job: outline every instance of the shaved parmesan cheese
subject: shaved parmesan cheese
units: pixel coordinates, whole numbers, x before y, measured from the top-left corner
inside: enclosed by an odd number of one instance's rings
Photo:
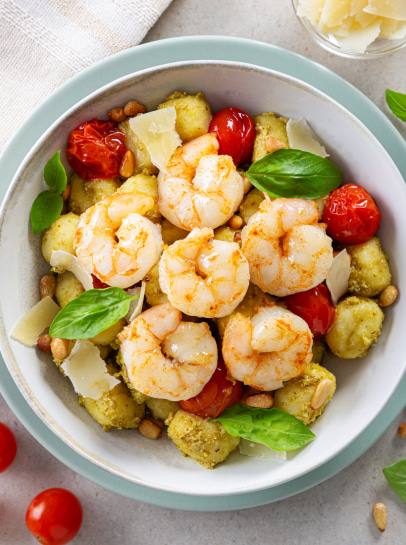
[[[241,438],[239,446],[240,453],[244,455],[249,456],[263,458],[269,458],[277,460],[287,460],[287,453],[284,451],[277,451],[270,448],[263,444],[257,443]]]
[[[368,13],[374,14],[378,16],[390,18],[401,21],[406,21],[406,4],[405,0],[369,0],[368,5],[363,9]]]
[[[130,304],[129,311],[125,317],[128,323],[132,322],[142,311],[144,299],[145,294],[146,282],[142,281],[141,287],[139,287],[132,289],[127,289],[127,293],[132,297],[139,295],[138,299],[131,301]]]
[[[351,261],[346,249],[343,249],[333,260],[332,265],[327,275],[326,284],[330,292],[333,303],[336,304],[340,297],[348,291],[348,283],[351,271],[350,265]]]
[[[364,28],[356,23],[353,23],[351,33],[346,37],[341,37],[337,38],[338,43],[342,50],[359,53],[363,53],[372,42],[379,36],[381,21],[379,20],[375,20]]]
[[[315,19],[319,20],[324,6],[325,0],[301,0],[298,6],[297,12],[300,17],[305,17],[309,19]]]
[[[18,341],[27,346],[32,347],[36,345],[39,338],[45,329],[50,327],[54,319],[60,310],[60,308],[51,297],[46,296],[32,307],[18,322],[12,331],[11,336],[14,340]]]
[[[309,152],[324,158],[328,156],[325,148],[314,139],[310,132],[310,129],[305,119],[302,118],[297,120],[289,119],[286,126],[287,134],[290,148]]]
[[[351,0],[326,0],[321,14],[319,23],[322,27],[326,25],[330,27],[338,26],[342,24],[344,19],[348,16],[351,11]]]
[[[73,273],[82,285],[85,290],[93,289],[93,282],[91,274],[86,270],[82,262],[75,256],[65,251],[58,250],[52,252],[50,260],[51,267],[56,267],[59,269],[67,270]]]
[[[71,353],[64,361],[61,366],[64,372],[70,379],[76,392],[83,397],[88,397],[96,400],[115,387],[120,381],[108,373],[105,361],[100,356],[99,350],[90,340],[77,340]]]
[[[168,107],[160,110],[153,111],[131,118],[129,122],[131,128],[146,147],[150,155],[152,163],[161,170],[165,170],[168,162],[171,156],[178,146],[182,144],[179,134],[175,131],[176,111],[174,107]]]

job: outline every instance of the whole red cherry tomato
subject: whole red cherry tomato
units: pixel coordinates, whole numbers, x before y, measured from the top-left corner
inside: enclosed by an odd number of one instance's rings
[[[367,190],[355,184],[347,184],[332,191],[328,199],[323,215],[323,220],[327,225],[327,232],[336,240],[345,244],[357,244],[368,241],[375,233],[379,227],[381,216],[380,212],[374,201]]]
[[[193,414],[202,418],[216,418],[227,408],[238,403],[242,394],[242,383],[238,381],[233,382],[227,379],[227,369],[223,363],[219,362],[216,370],[210,380],[198,395],[188,400],[179,402],[183,410]]]
[[[75,172],[83,179],[87,181],[98,179],[104,179],[113,178],[119,176],[119,169],[121,160],[127,149],[125,145],[125,134],[121,131],[117,129],[116,124],[112,121],[105,121],[97,119],[93,119],[82,124],[72,131],[68,139],[66,154],[68,162]]]
[[[17,444],[13,433],[8,426],[0,422],[0,473],[6,470],[12,463],[16,455],[17,449]]]
[[[321,284],[309,290],[284,297],[284,302],[289,310],[300,317],[305,320],[313,334],[315,339],[318,339],[327,332],[333,323],[335,312],[335,307],[332,302],[329,290],[325,284]]]
[[[29,505],[26,514],[26,525],[31,532],[38,541],[45,545],[63,545],[71,541],[77,534],[81,526],[83,515],[81,504],[75,495],[66,489],[58,488],[52,488],[43,491],[34,498]]]
[[[220,145],[219,154],[227,155],[231,156],[236,166],[251,159],[255,137],[255,125],[253,119],[250,115],[243,111],[234,107],[230,107],[219,111],[214,115],[210,123],[208,131],[215,133]]]

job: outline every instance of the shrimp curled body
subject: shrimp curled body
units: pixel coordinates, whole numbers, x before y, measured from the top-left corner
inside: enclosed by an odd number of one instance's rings
[[[222,349],[224,361],[230,374],[236,379],[259,390],[271,391],[282,387],[284,381],[301,375],[312,358],[312,334],[306,322],[301,318],[284,308],[273,305],[268,307],[261,307],[251,319],[246,317],[239,313],[232,315],[225,329]]]
[[[175,401],[186,400],[199,394],[211,377],[217,366],[217,344],[211,333],[207,323],[182,322],[180,312],[172,307],[168,302],[150,308],[139,315],[126,327],[122,330],[118,336],[121,342],[120,350],[127,373],[128,378],[132,386],[144,394],[157,398]]]
[[[324,281],[333,262],[332,239],[328,237],[323,229],[317,225],[318,219],[318,209],[316,203],[310,200],[292,198],[271,200],[267,198],[261,203],[259,211],[252,216],[242,231],[242,250],[250,265],[251,281],[264,291],[280,297],[310,289]]]
[[[179,147],[172,156],[164,173],[162,170],[158,177],[159,185],[159,209],[162,215],[176,226],[190,231],[194,228],[201,227],[215,228],[227,222],[238,208],[242,200],[244,191],[244,184],[242,176],[238,173],[231,157],[224,155],[217,155],[219,145],[215,135],[208,133],[196,138]]]
[[[244,297],[249,285],[249,266],[237,243],[223,241],[212,239],[214,230],[207,228],[193,230],[185,239],[177,241],[163,252],[159,265],[159,281],[162,291],[166,293],[171,304],[176,308],[188,315],[209,318],[214,318],[226,316],[232,312]]]
[[[116,193],[110,196],[106,196],[98,203],[87,210],[81,215],[75,235],[74,246],[78,258],[89,272],[108,285],[125,289],[142,280],[149,270],[158,260],[163,248],[163,243],[159,227],[143,216],[154,204],[153,198],[145,194],[133,193]]]

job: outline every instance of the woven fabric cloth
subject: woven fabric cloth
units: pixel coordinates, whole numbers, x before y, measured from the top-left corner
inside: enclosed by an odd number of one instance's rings
[[[79,71],[108,56],[140,43],[146,34],[172,0],[0,0],[0,152],[14,132],[35,107],[42,102],[47,95]]]

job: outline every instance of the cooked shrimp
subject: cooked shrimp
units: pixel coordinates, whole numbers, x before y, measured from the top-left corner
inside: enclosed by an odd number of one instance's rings
[[[139,315],[117,336],[121,342],[120,350],[130,383],[137,390],[146,395],[156,398],[175,401],[186,400],[199,394],[214,372],[217,366],[218,351],[216,342],[211,334],[209,326],[205,323],[181,322],[181,311],[174,309],[168,302],[150,308]]]
[[[326,235],[325,230],[318,226],[318,209],[315,202],[303,199],[277,199],[272,201],[267,197],[260,205],[260,209],[250,219],[247,225],[242,231],[242,250],[250,265],[251,281],[269,294],[281,297],[313,288],[325,279],[333,261],[332,239]]]
[[[267,307],[261,307],[251,319],[237,313],[230,318],[225,330],[222,347],[223,357],[229,373],[236,379],[259,390],[270,391],[283,387],[283,381],[300,376],[312,358],[312,334],[307,324],[303,319],[284,308],[274,305]]]
[[[224,155],[217,155],[219,145],[215,135],[208,133],[194,139],[178,148],[173,155],[168,164],[166,172],[161,172],[158,177],[159,207],[161,214],[176,226],[190,231],[194,228],[201,227],[215,228],[227,222],[238,208],[242,200],[244,192],[244,184],[242,176],[238,173],[231,157]]]
[[[193,230],[186,238],[175,242],[163,252],[159,265],[159,280],[162,291],[166,293],[171,304],[176,308],[189,315],[208,318],[222,317],[231,313],[242,300],[249,286],[249,266],[237,243],[223,241],[212,239],[214,230],[207,228]]]
[[[98,203],[88,209],[81,215],[75,235],[74,246],[77,256],[89,272],[108,285],[125,289],[142,280],[149,270],[158,260],[163,248],[163,243],[159,227],[143,216],[147,211],[153,207],[154,202],[151,196],[139,193],[116,193],[110,196],[106,196]]]

